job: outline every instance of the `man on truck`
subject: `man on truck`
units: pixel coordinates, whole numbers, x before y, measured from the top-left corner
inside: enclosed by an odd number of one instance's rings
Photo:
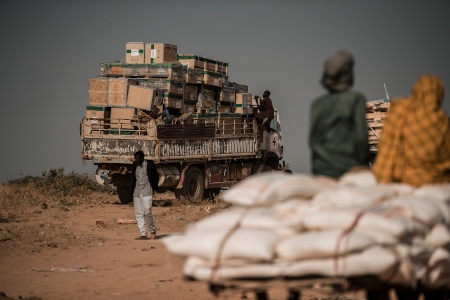
[[[143,151],[137,151],[134,155],[134,160],[131,183],[131,191],[133,198],[133,202],[135,210],[136,221],[141,235],[135,239],[142,240],[148,239],[147,234],[146,223],[150,230],[150,239],[156,239],[156,228],[154,223],[151,209],[152,207],[152,198],[153,194],[158,188],[159,175],[153,161],[146,161]]]
[[[255,119],[257,120],[258,126],[258,141],[260,145],[263,140],[263,131],[270,132],[270,123],[274,117],[274,109],[270,95],[270,91],[266,90],[263,94],[263,98],[259,103],[259,96],[255,96],[257,103],[259,112],[254,115]]]

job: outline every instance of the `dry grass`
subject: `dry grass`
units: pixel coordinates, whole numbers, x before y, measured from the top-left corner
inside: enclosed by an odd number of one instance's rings
[[[76,244],[89,244],[93,242],[101,241],[102,238],[91,233],[87,234],[75,233],[80,230],[65,222],[69,213],[76,213],[86,207],[100,206],[107,204],[118,204],[118,198],[113,189],[98,184],[92,175],[71,173],[65,175],[63,169],[53,169],[38,177],[26,177],[9,181],[8,183],[0,184],[0,242],[2,247],[10,249],[27,245],[34,251],[39,252],[42,247],[56,247],[66,248]],[[165,196],[168,200],[153,201],[155,206],[163,206],[164,210],[156,216],[157,225],[174,232],[182,231],[190,224],[222,210],[229,206],[218,197],[204,201],[198,204],[194,204],[183,201],[175,201],[168,191]],[[111,221],[108,225],[109,230],[117,230],[115,222]]]

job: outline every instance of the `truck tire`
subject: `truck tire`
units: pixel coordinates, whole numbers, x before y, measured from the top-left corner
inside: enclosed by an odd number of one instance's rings
[[[202,173],[199,168],[195,166],[192,166],[186,171],[182,189],[175,190],[176,198],[180,200],[184,199],[192,203],[199,203],[203,198],[205,190],[204,185],[204,178]]]
[[[127,204],[132,202],[133,200],[133,198],[130,191],[130,187],[128,186],[117,186],[117,191],[119,199],[122,204]]]

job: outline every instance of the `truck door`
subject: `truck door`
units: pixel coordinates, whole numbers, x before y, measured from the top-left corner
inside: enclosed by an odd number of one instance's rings
[[[264,140],[260,149],[269,151],[275,153],[279,159],[282,159],[283,155],[282,136],[280,118],[277,110],[275,110],[274,118],[270,124],[270,132],[264,132]]]

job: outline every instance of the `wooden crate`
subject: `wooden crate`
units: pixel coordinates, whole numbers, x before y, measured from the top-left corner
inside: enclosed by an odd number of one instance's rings
[[[204,71],[203,74],[203,83],[209,85],[213,86],[222,87],[223,85],[223,78],[221,74],[216,73],[208,71]]]
[[[226,75],[228,75],[228,63],[226,62],[216,61],[215,64],[215,68],[214,72]]]
[[[368,137],[369,141],[378,141],[381,135],[382,129],[382,127],[370,127],[368,130]]]
[[[236,92],[234,88],[227,87],[223,87],[220,92],[219,99],[220,102],[235,103],[236,101]]]
[[[234,113],[236,109],[237,108],[233,105],[229,105],[229,104],[227,105],[217,105],[217,112],[222,113]]]
[[[206,64],[205,66],[206,61],[204,57],[201,57],[194,54],[179,54],[178,57],[178,61],[189,68],[189,69],[193,69],[196,68],[204,70],[206,69]]]
[[[176,94],[181,94],[180,89],[182,89],[182,85],[183,85],[182,81],[173,80],[169,79],[162,78],[156,79],[158,78],[143,78],[141,79],[137,79],[137,81],[138,85],[142,86],[161,90],[165,93]]]
[[[150,78],[166,78],[176,80],[182,80],[182,71],[184,74],[187,70],[186,67],[179,63],[164,63],[160,64],[157,64],[147,65],[148,68],[146,76]]]
[[[388,111],[390,106],[390,102],[386,102],[383,100],[377,100],[373,101],[367,101],[366,104],[366,112],[381,111]]]
[[[248,85],[236,83],[237,82],[230,82],[229,85],[235,88],[237,93],[248,93]]]
[[[186,74],[185,72],[183,75],[183,81],[184,79],[186,83],[197,84],[202,84],[203,82],[203,70],[199,69],[191,68],[187,68]]]
[[[143,77],[147,76],[148,72],[148,66],[144,64],[131,64],[120,62],[121,63],[110,62],[105,63],[101,63],[100,74],[101,76],[114,77]]]
[[[198,91],[202,96],[204,100],[213,101],[217,100],[216,99],[216,94],[218,89],[216,87],[207,85],[201,85],[199,91]]]
[[[193,101],[197,101],[198,97],[198,87],[195,85],[185,84],[184,87],[184,99],[186,100]],[[178,93],[183,95],[183,87],[181,87],[180,89],[179,87]]]

